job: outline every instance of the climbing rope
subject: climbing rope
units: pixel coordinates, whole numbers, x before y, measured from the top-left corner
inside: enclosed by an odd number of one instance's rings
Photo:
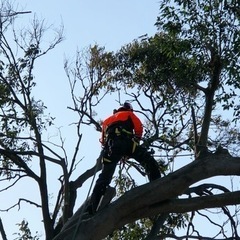
[[[98,168],[101,163],[100,158],[101,160],[102,156],[103,151],[102,151],[97,161],[94,171],[93,177],[87,194],[86,200],[85,200],[83,205],[82,208],[77,224],[75,228],[74,234],[73,235],[72,240],[75,240],[76,238],[77,233],[82,219],[82,217],[86,209],[86,208],[88,201],[87,201],[90,195],[91,190],[93,185]],[[128,158],[126,155],[119,163],[121,171],[125,168],[125,164],[127,163]]]
[[[84,202],[79,218],[73,235],[72,240],[75,240],[76,239],[76,235],[80,225],[82,218],[83,215],[86,209],[86,206],[88,201],[87,201],[90,195],[91,190],[95,179],[96,174],[98,170],[98,168],[101,162],[99,158],[101,158],[102,154],[102,151],[98,159],[97,158],[97,162],[94,170],[93,178],[91,182],[91,184],[88,191],[86,199]]]

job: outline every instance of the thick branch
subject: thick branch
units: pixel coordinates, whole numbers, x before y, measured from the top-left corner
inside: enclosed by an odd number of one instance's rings
[[[186,212],[206,208],[220,207],[225,205],[240,204],[240,192],[226,193],[214,196],[207,196],[190,199],[177,199],[177,197],[183,194],[189,186],[201,180],[220,175],[240,175],[240,158],[234,158],[227,154],[213,154],[204,158],[200,161],[195,161],[176,171],[156,181],[137,187],[126,193],[120,198],[102,211],[100,211],[92,218],[87,221],[82,221],[78,230],[78,238],[82,240],[101,239],[105,237],[112,232],[126,224],[141,218],[152,216],[162,213],[171,212]],[[65,225],[62,232],[54,239],[69,240],[71,239],[71,233],[76,227],[76,222],[75,222],[78,215],[74,215],[72,219]]]
[[[76,180],[72,182],[72,186],[75,191],[76,189],[81,187],[83,183],[91,177],[97,172],[101,170],[102,167],[101,162],[102,157],[102,153],[101,151],[100,155],[96,161],[95,167],[94,165],[91,169],[89,169],[79,176]]]
[[[215,92],[219,86],[221,69],[221,61],[220,56],[215,53],[213,48],[213,50],[210,64],[211,70],[211,79],[209,83],[209,85],[206,91],[205,92],[206,101],[205,106],[204,115],[201,132],[197,147],[197,152],[201,151],[206,149],[207,145],[208,135],[212,114],[212,111],[214,107],[214,98]]]

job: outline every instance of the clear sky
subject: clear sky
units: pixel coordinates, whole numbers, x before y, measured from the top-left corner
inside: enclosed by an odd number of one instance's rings
[[[71,106],[71,101],[68,83],[63,67],[64,57],[73,58],[77,49],[82,49],[92,44],[97,43],[109,50],[113,51],[117,50],[123,45],[144,34],[153,35],[157,30],[154,24],[158,14],[159,4],[157,0],[77,0],[70,0],[66,1],[60,0],[15,0],[19,10],[30,11],[33,13],[21,15],[17,21],[19,27],[23,27],[29,23],[36,15],[37,18],[44,19],[47,25],[51,24],[56,28],[63,24],[65,40],[51,52],[40,59],[35,67],[35,76],[37,84],[36,98],[43,100],[48,109],[47,110],[52,116],[56,117],[56,127],[63,126],[63,129],[72,123],[71,114],[66,106]],[[14,239],[13,233],[19,231],[15,224],[25,218],[29,221],[29,225],[33,234],[37,231],[43,234],[43,229],[39,227],[40,221],[40,213],[34,211],[34,207],[27,204],[20,205],[25,212],[18,211],[17,209],[11,211],[6,214],[0,212],[7,235],[8,240]],[[98,133],[92,133],[82,145],[82,149],[85,149],[81,155],[84,159],[80,165],[81,169],[86,169],[94,164],[100,150],[98,139]],[[18,190],[10,191],[11,195],[0,194],[1,202],[7,207],[16,202],[17,193],[27,192],[29,198],[33,200],[37,200],[39,196],[33,192],[36,185],[31,186],[26,182],[19,186]],[[63,130],[63,134],[66,134],[67,147],[71,149],[71,136],[67,134],[69,130]],[[107,116],[109,112],[102,112],[102,116]],[[89,151],[89,146],[95,151]],[[55,172],[52,172],[53,177]],[[14,215],[14,218],[9,217]]]
[[[29,10],[57,26],[62,21],[64,22],[67,43],[63,49],[67,52],[69,52],[68,46],[72,49],[85,46],[96,42],[111,49],[117,49],[123,44],[128,42],[137,37],[146,33],[154,34],[155,30],[154,23],[155,23],[159,8],[157,0],[124,0],[120,1],[114,0],[104,0],[100,1],[96,0],[81,1],[59,1],[55,0],[47,1],[42,1],[22,0],[18,2],[23,6],[27,6],[24,9]]]

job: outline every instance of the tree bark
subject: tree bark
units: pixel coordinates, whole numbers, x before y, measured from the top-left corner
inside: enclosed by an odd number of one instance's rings
[[[239,204],[240,202],[240,191],[225,193],[211,196],[207,196],[192,198],[183,198],[185,191],[193,184],[201,180],[216,176],[240,175],[240,158],[231,157],[228,153],[220,153],[216,154],[210,154],[199,161],[195,161],[164,177],[147,184],[137,187],[126,193],[117,200],[98,212],[90,219],[78,221],[82,211],[77,211],[74,215],[65,225],[59,235],[54,238],[54,240],[72,240],[73,232],[78,232],[75,239],[88,240],[98,240],[102,239],[117,229],[140,218],[149,217],[159,214],[168,213],[180,213],[207,208],[211,208]],[[181,199],[177,198],[181,195]]]

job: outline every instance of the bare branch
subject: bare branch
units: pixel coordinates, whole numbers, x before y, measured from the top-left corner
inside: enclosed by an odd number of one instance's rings
[[[1,218],[0,219],[0,232],[3,240],[7,240],[7,239],[4,229]]]
[[[2,210],[0,209],[1,212],[7,212],[12,209],[16,207],[17,205],[18,207],[18,211],[21,207],[21,202],[25,202],[35,206],[36,207],[41,208],[42,206],[32,201],[22,198],[20,198],[18,202],[18,203],[15,204],[8,208],[4,210]]]

